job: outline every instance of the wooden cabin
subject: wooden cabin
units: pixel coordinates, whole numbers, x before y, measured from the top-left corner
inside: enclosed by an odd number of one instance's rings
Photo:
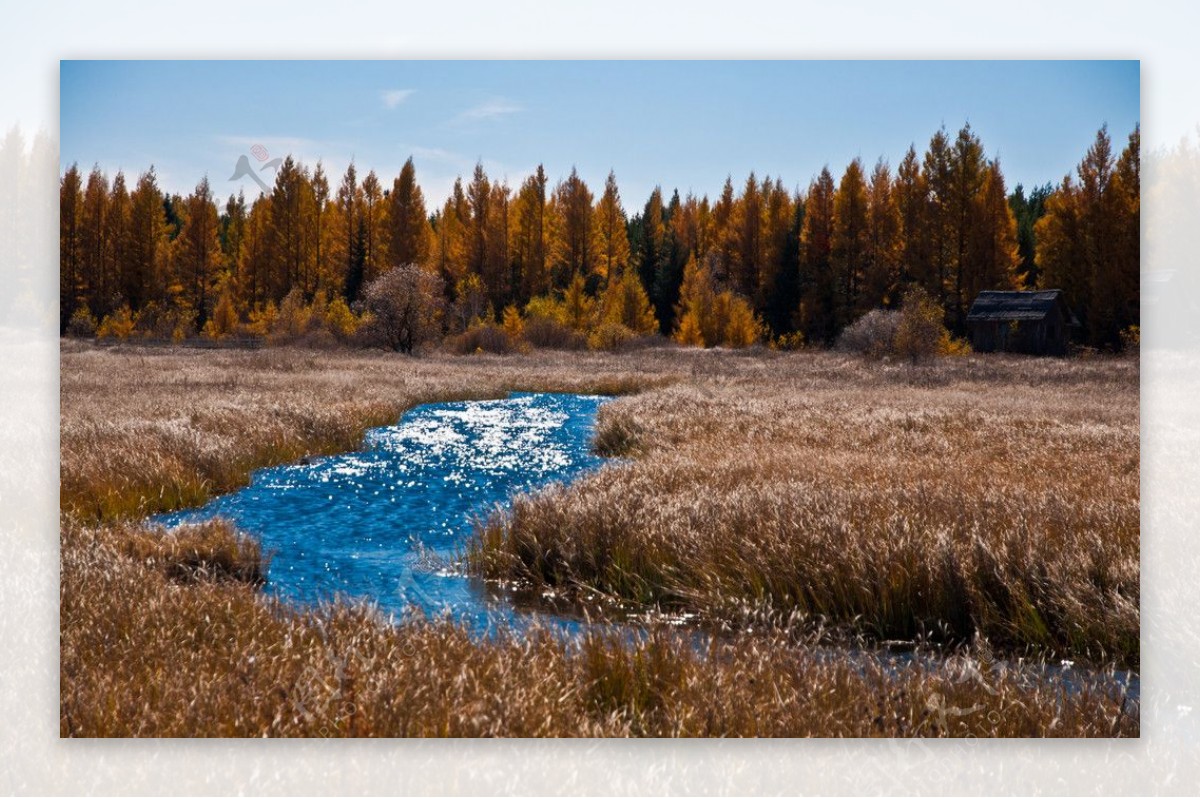
[[[978,352],[1013,352],[1042,355],[1066,355],[1071,328],[1080,326],[1059,289],[1033,291],[982,291],[975,300],[966,319],[973,349]]]

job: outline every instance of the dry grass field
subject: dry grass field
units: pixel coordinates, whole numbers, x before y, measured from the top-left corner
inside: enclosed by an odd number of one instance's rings
[[[65,342],[61,357],[61,496],[63,512],[74,518],[96,520],[142,516],[165,510],[194,505],[246,483],[251,470],[312,455],[354,450],[367,428],[395,422],[405,410],[422,403],[506,396],[512,390],[626,393],[656,386],[672,378],[662,372],[639,374],[638,364],[597,356],[563,355],[537,359],[488,359],[436,361],[382,354],[273,349],[252,351],[152,348],[103,348]]]
[[[515,357],[428,357],[294,350],[208,351],[62,345],[60,729],[64,735],[855,735],[1102,736],[1138,734],[1138,710],[1112,681],[1074,680],[993,660],[992,647],[1136,666],[1138,617],[1138,384],[1136,362],[958,358],[925,367],[867,364],[839,355],[651,350],[628,354],[546,353]],[[244,483],[253,468],[358,445],[363,432],[422,402],[503,395],[512,389],[632,394],[602,410],[597,446],[626,460],[572,486],[528,497],[484,527],[471,561],[491,575],[557,589],[697,612],[732,627],[699,651],[657,626],[636,641],[609,631],[566,642],[546,632],[478,641],[445,620],[390,625],[366,607],[333,606],[301,613],[259,594],[262,565],[257,546],[220,522],[168,537],[145,531],[138,520],[155,511],[194,504]],[[881,659],[809,642],[806,623],[762,629],[762,617],[812,620],[820,616],[865,637],[928,634],[958,641],[981,631],[975,646],[945,658]]]
[[[969,641],[978,633],[1005,650],[1137,667],[1139,648],[1139,448],[1137,363],[1133,359],[1084,361],[985,358],[947,359],[931,367],[869,366],[835,355],[695,362],[688,380],[603,407],[596,441],[604,451],[631,456],[632,463],[600,472],[571,485],[518,499],[512,512],[492,518],[474,560],[488,576],[528,581],[537,587],[610,596],[642,605],[691,610],[727,623],[761,623],[764,618],[833,620],[878,638]]]

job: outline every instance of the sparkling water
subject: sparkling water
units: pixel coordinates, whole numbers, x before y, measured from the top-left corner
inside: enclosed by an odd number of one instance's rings
[[[397,425],[369,430],[362,451],[258,470],[247,488],[216,498],[203,507],[159,516],[153,520],[170,527],[220,516],[230,519],[238,528],[257,537],[270,557],[267,590],[296,603],[311,603],[337,595],[369,600],[399,617],[414,607],[431,616],[449,612],[475,629],[517,620],[512,605],[502,594],[465,575],[458,559],[473,536],[475,521],[510,501],[513,494],[557,481],[568,481],[603,463],[590,449],[598,407],[608,398],[565,394],[515,394],[504,400],[425,404],[406,413]]]

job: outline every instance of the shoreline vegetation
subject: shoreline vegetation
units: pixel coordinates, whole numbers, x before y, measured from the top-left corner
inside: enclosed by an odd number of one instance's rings
[[[767,369],[739,369],[696,384],[686,381],[605,406],[598,417],[597,444],[602,452],[631,458],[623,465],[516,499],[511,510],[492,514],[469,557],[480,574],[572,595],[604,596],[640,607],[690,612],[733,627],[802,621],[843,624],[868,638],[965,644],[980,634],[999,650],[1138,668],[1140,631],[1137,367],[1132,360],[946,360],[922,369],[862,367],[837,356],[773,360]]]
[[[1137,736],[1140,710],[1105,668],[1138,668],[1138,366],[1135,358],[1067,359],[966,356],[925,363],[870,361],[840,353],[664,349],[413,358],[364,351],[164,349],[62,342],[60,731],[65,736],[744,735],[775,736]],[[568,642],[543,631],[476,641],[445,618],[392,624],[365,605],[338,604],[297,611],[257,592],[266,564],[256,544],[219,520],[169,536],[146,530],[140,519],[154,512],[193,505],[244,483],[255,468],[359,446],[366,428],[391,423],[417,403],[506,396],[511,390],[621,394],[600,413],[597,448],[624,460],[576,483],[518,498],[511,511],[490,516],[469,556],[472,566],[493,577],[700,612],[733,628],[696,652],[665,627],[651,626],[634,641],[608,630]],[[891,664],[812,644],[810,634],[760,621],[801,612],[842,623],[869,639],[905,634],[960,644],[950,655]],[[1068,680],[1052,670],[1005,666],[1013,652],[1092,663],[1096,677]]]

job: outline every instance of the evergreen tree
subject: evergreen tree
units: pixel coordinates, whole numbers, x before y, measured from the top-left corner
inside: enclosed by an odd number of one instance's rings
[[[664,305],[670,298],[654,288],[667,288],[666,281],[660,280],[660,275],[670,270],[671,253],[661,189],[656,186],[647,202],[637,224],[635,260],[639,277],[643,285],[652,288],[648,292],[655,308],[661,331],[665,333],[670,331],[674,310]]]
[[[673,336],[676,341],[684,345],[702,347],[713,345],[721,337],[715,325],[716,320],[713,311],[715,294],[711,272],[692,256],[685,266],[676,313],[677,324]]]
[[[832,236],[830,248],[830,263],[834,280],[834,326],[839,329],[852,321],[862,309],[860,296],[865,272],[868,243],[868,207],[866,183],[861,161],[856,158],[848,166],[839,184],[833,203]]]
[[[83,232],[82,213],[83,199],[82,180],[77,165],[73,164],[64,174],[60,182],[60,334],[66,330],[68,322],[79,307],[84,304],[86,286],[83,273]]]
[[[107,179],[96,165],[89,175],[84,191],[82,211],[82,255],[80,267],[85,302],[93,313],[103,313],[101,307],[112,291],[111,249],[108,242],[108,218],[109,188]]]
[[[575,170],[550,193],[542,166],[513,193],[477,165],[469,185],[458,179],[443,206],[429,218],[410,158],[385,193],[373,172],[360,183],[351,163],[333,198],[320,162],[312,173],[289,156],[282,161],[272,191],[247,206],[244,196],[230,197],[219,212],[206,179],[187,197],[163,195],[151,167],[130,193],[120,172],[110,184],[98,167],[85,177],[72,165],[60,182],[60,327],[82,335],[93,329],[179,336],[199,326],[216,338],[242,328],[259,333],[324,324],[337,309],[337,337],[346,339],[356,324],[348,306],[374,276],[400,262],[422,264],[444,277],[436,283],[470,320],[506,308],[510,329],[518,329],[522,311],[617,341],[620,325],[644,334],[651,325],[689,344],[739,346],[760,340],[766,323],[774,337],[801,331],[807,340],[830,342],[841,328],[869,309],[892,305],[913,284],[923,287],[959,330],[974,296],[990,288],[1041,286],[1063,289],[1093,346],[1118,347],[1139,319],[1140,133],[1136,128],[1119,154],[1103,127],[1076,170],[1057,186],[1007,192],[1000,163],[985,159],[982,144],[968,124],[951,140],[943,129],[934,134],[922,159],[911,145],[893,177],[882,159],[868,176],[858,158],[849,164],[838,185],[825,167],[803,195],[786,192],[781,181],[749,176],[739,196],[728,177],[717,200],[655,189],[639,214],[627,219],[613,173],[597,200]]]
[[[413,161],[410,156],[395,179],[389,197],[389,210],[388,265],[395,266],[409,263],[424,264],[429,260],[430,242],[430,230],[423,193],[417,183]]]
[[[1137,305],[1140,268],[1139,239],[1140,189],[1140,129],[1135,129],[1119,159],[1114,156],[1107,128],[1102,127],[1077,169],[1078,183],[1067,176],[1046,202],[1046,214],[1035,226],[1041,287],[1060,288],[1084,325],[1087,340],[1091,345],[1115,348],[1122,346],[1121,332],[1139,321]]]
[[[659,329],[658,321],[651,303],[635,271],[630,268],[613,274],[599,300],[601,321],[609,323],[619,324],[640,335],[651,335],[657,333]]]
[[[712,218],[712,249],[707,265],[712,276],[719,282],[725,282],[729,280],[733,270],[736,253],[736,239],[734,218],[736,201],[731,177],[727,177],[720,196],[713,207]]]
[[[163,198],[158,188],[153,166],[141,175],[131,197],[132,204],[129,260],[126,275],[128,281],[124,294],[132,311],[136,312],[150,302],[164,300],[166,293],[166,282],[163,270],[164,248],[167,235],[167,224]]]
[[[361,213],[364,221],[366,236],[364,258],[364,282],[372,282],[387,269],[386,253],[387,209],[384,199],[382,185],[372,169],[362,181],[362,200]]]
[[[828,167],[824,167],[807,192],[801,236],[800,263],[800,284],[801,300],[797,313],[796,326],[809,341],[832,341],[836,333],[835,318],[835,281],[831,262],[832,247],[835,185]]]
[[[993,160],[985,169],[983,185],[976,201],[978,207],[976,224],[971,233],[968,250],[969,269],[963,269],[964,275],[963,281],[967,308],[980,291],[1000,289],[1007,290],[1022,287],[1018,268],[1019,264],[1016,221],[1007,199],[1004,181],[998,162]]]
[[[601,284],[606,286],[610,281],[623,273],[629,261],[630,249],[627,231],[627,218],[621,202],[614,172],[610,172],[606,180],[604,191],[596,206],[594,214],[594,228],[597,271]]]
[[[267,298],[277,303],[295,287],[302,287],[310,282],[311,275],[315,273],[315,250],[309,233],[315,201],[310,180],[302,168],[291,156],[287,156],[279,168],[270,198],[271,224],[271,266],[268,274],[262,275],[261,282],[265,289]]]
[[[311,247],[313,254],[311,271],[306,277],[304,288],[305,294],[310,297],[323,296],[330,287],[331,270],[326,262],[330,258],[327,243],[327,220],[330,214],[330,186],[322,164],[318,161],[311,178],[312,206],[309,210],[310,222]]]
[[[956,138],[951,153],[950,169],[951,191],[949,225],[953,250],[950,261],[952,293],[950,298],[955,330],[960,333],[965,331],[965,317],[975,294],[971,293],[970,286],[985,282],[984,277],[977,273],[979,266],[971,257],[971,243],[981,216],[980,198],[983,191],[987,170],[982,144],[967,124],[961,129]]]
[[[118,172],[114,178],[108,204],[108,231],[107,242],[108,252],[107,259],[112,269],[111,278],[112,282],[108,296],[100,297],[96,310],[96,317],[101,318],[114,312],[129,301],[126,293],[129,282],[128,273],[131,251],[132,202],[123,173]]]
[[[490,182],[481,163],[476,163],[472,179],[466,190],[466,197],[469,210],[469,232],[467,236],[467,258],[466,267],[468,272],[483,276],[486,267],[489,203],[491,196],[491,187]]]
[[[692,256],[685,266],[675,315],[678,320],[673,337],[679,343],[690,346],[721,346],[742,347],[752,345],[761,339],[763,326],[747,300],[730,289],[718,290],[709,270]]]
[[[901,215],[893,188],[893,184],[887,164],[881,159],[876,165],[871,176],[868,195],[866,251],[863,287],[858,309],[862,313],[878,307],[893,306],[897,299],[897,292],[900,280],[901,239]]]
[[[513,252],[514,274],[513,284],[520,287],[518,299],[524,304],[533,297],[547,293],[550,287],[549,274],[547,268],[547,244],[545,219],[547,180],[543,167],[539,164],[535,173],[525,180],[520,189],[514,204],[514,235]]]
[[[592,325],[594,320],[595,300],[586,292],[586,281],[581,273],[575,271],[564,292],[562,306],[566,323],[574,329],[581,332],[586,332]]]
[[[266,279],[271,270],[273,261],[272,214],[270,196],[260,195],[252,204],[247,214],[246,230],[238,262],[235,301],[239,307],[249,313],[263,308],[273,301],[268,297]]]
[[[334,202],[334,211],[339,229],[337,252],[343,286],[343,293],[348,302],[355,302],[361,285],[361,276],[351,291],[350,274],[354,266],[355,250],[359,231],[358,218],[358,211],[361,205],[361,197],[355,164],[351,161],[338,188]]]
[[[1045,214],[1045,205],[1047,199],[1053,191],[1053,186],[1048,183],[1034,188],[1026,195],[1023,185],[1018,184],[1009,198],[1010,207],[1016,220],[1019,264],[1019,275],[1021,283],[1027,286],[1034,286],[1040,281],[1035,257],[1036,247],[1035,225]]]
[[[596,254],[593,241],[593,195],[573,167],[569,177],[556,187],[554,202],[555,218],[550,245],[556,285],[560,285],[578,275],[586,281],[594,274],[596,265]]]
[[[239,270],[242,264],[243,250],[247,236],[248,214],[244,193],[240,191],[236,196],[231,194],[220,217],[220,242],[223,260],[227,269],[227,278],[231,286],[230,301],[236,303],[236,297],[240,289]]]
[[[939,291],[938,275],[935,268],[930,243],[930,190],[914,147],[910,146],[897,171],[894,192],[900,223],[899,234],[900,242],[898,283],[905,284],[914,282],[920,285],[931,295],[937,295]]]
[[[954,199],[953,160],[949,140],[943,127],[932,137],[923,162],[923,172],[928,199],[925,211],[925,221],[928,239],[925,255],[930,259],[927,292],[944,308],[949,307],[949,293],[952,286],[952,266],[954,255],[954,237],[953,233]]]
[[[217,278],[221,262],[218,213],[207,178],[203,178],[192,193],[184,201],[185,215],[178,240],[178,279],[182,288],[179,309],[193,319],[196,329],[202,329],[207,321],[211,308],[210,295]]]
[[[485,229],[485,247],[482,276],[490,304],[497,310],[503,308],[512,297],[509,223],[511,199],[511,190],[504,182],[495,182],[491,186]]]
[[[355,235],[351,247],[347,273],[345,281],[344,295],[349,303],[360,296],[365,280],[368,243],[367,221],[360,215],[357,220]]]
[[[759,289],[755,304],[763,312],[772,331],[777,335],[789,331],[792,313],[799,299],[796,291],[798,272],[798,265],[795,246],[789,246],[789,236],[799,234],[791,229],[795,215],[793,199],[785,189],[780,179],[772,183],[764,180],[764,222],[762,256]]]
[[[463,188],[461,179],[457,179],[454,184],[452,190],[436,220],[437,258],[438,271],[447,286],[455,285],[468,274],[468,237],[471,214],[466,194]]]
[[[1119,159],[1113,155],[1108,129],[1102,126],[1076,171],[1080,182],[1074,182],[1068,177],[1046,201],[1046,214],[1033,229],[1037,236],[1037,261],[1043,288],[1061,288],[1085,327],[1088,342],[1095,346],[1115,348],[1122,346],[1121,332],[1138,323],[1140,180],[1140,131],[1136,127]]]
[[[661,259],[655,274],[654,282],[645,287],[657,312],[664,314],[660,324],[662,328],[669,329],[674,326],[673,312],[678,298],[683,271],[690,254],[688,241],[690,237],[688,213],[676,189],[666,207],[663,218],[665,233],[665,258]]]
[[[729,285],[733,290],[745,297],[755,297],[759,295],[759,279],[763,256],[764,205],[762,193],[753,170],[746,180],[742,193],[734,207],[733,222],[734,250]]]

